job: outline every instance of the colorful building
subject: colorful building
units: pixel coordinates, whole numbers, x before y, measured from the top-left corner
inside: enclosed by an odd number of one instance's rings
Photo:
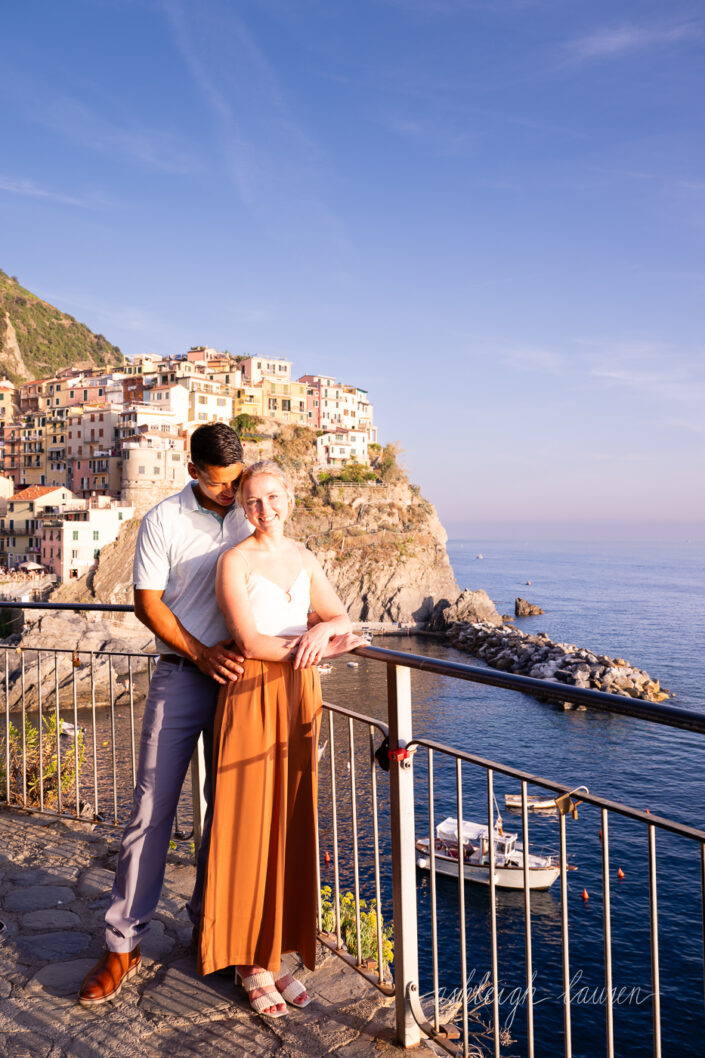
[[[66,486],[43,486],[33,485],[15,494],[7,500],[7,514],[0,519],[0,564],[9,568],[15,567],[26,561],[39,562],[41,553],[41,517],[46,514],[56,514],[70,507],[79,507],[82,503]]]
[[[341,466],[350,463],[369,464],[367,432],[342,428],[335,431],[327,431],[318,436],[316,441],[317,457],[318,464],[323,467]]]
[[[59,513],[46,514],[40,519],[41,527],[40,563],[55,574],[61,582],[79,577],[94,565],[102,548],[116,540],[122,525],[133,517],[134,511],[131,506],[119,503],[111,503],[98,501]]]

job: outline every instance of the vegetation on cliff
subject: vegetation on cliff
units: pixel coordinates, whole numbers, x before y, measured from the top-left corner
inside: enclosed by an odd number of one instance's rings
[[[101,334],[94,334],[88,327],[44,301],[20,285],[18,280],[0,270],[0,374],[17,384],[30,379],[47,377],[68,366],[91,367],[113,367],[122,364],[123,358],[119,348],[113,345]]]

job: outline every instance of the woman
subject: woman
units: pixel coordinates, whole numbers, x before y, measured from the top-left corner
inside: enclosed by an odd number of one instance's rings
[[[295,501],[291,487],[279,464],[264,460],[243,471],[237,496],[255,533],[220,557],[216,580],[217,597],[233,637],[245,657],[243,677],[222,689],[215,721],[215,796],[212,832],[201,923],[199,971],[204,974],[234,964],[254,1011],[269,1017],[282,1017],[288,1002],[303,1008],[310,1000],[302,984],[281,969],[282,952],[299,951],[306,967],[315,966],[317,745],[322,703],[317,665],[322,658],[345,652],[362,643],[316,558],[305,547],[284,536],[284,525]],[[316,615],[310,628],[309,610]]]

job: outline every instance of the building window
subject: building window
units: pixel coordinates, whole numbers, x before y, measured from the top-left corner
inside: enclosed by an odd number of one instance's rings
[[[77,530],[73,530],[72,535],[72,539],[76,542],[79,538],[79,533]]]
[[[145,474],[146,469],[145,466],[139,466],[138,469],[138,473],[141,474]]]
[[[99,531],[94,529],[93,534],[93,540],[95,541],[99,540]]]

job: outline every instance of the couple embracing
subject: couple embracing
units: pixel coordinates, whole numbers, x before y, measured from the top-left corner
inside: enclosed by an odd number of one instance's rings
[[[135,614],[155,635],[159,657],[145,704],[133,811],[122,840],[106,923],[105,953],[83,982],[77,1000],[86,1007],[112,1000],[140,965],[139,941],[148,929],[160,896],[175,809],[188,765],[201,732],[205,739],[207,807],[193,893],[187,906],[203,975],[232,966],[256,1014],[283,1017],[287,1003],[303,1008],[311,1001],[304,988],[281,964],[282,953],[299,952],[307,968],[315,965],[317,743],[322,703],[317,665],[321,660],[360,645],[343,606],[314,556],[283,533],[294,502],[292,488],[279,465],[266,460],[244,469],[242,446],[236,433],[222,422],[199,427],[191,438],[188,486],[150,509],[140,527],[134,565]]]

